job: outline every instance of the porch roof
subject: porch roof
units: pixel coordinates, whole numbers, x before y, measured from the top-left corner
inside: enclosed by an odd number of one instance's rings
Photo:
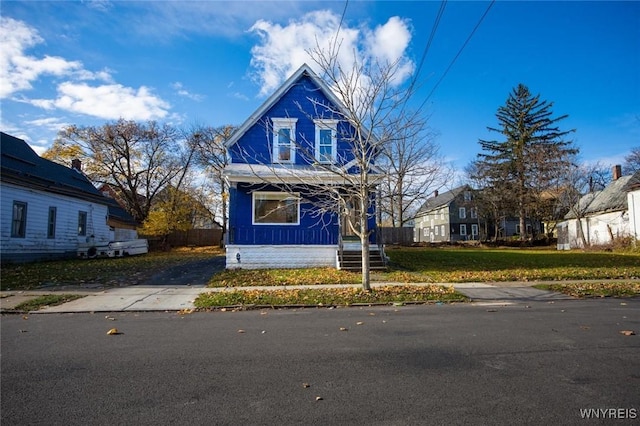
[[[344,169],[336,167],[332,170],[325,166],[319,167],[309,165],[271,164],[269,165],[259,164],[234,163],[226,165],[223,173],[225,178],[231,183],[238,182],[254,183],[287,184],[309,184],[318,185],[322,184],[337,185],[356,185],[359,181],[359,174],[346,174]],[[377,180],[379,176],[374,176],[370,175],[370,179]]]

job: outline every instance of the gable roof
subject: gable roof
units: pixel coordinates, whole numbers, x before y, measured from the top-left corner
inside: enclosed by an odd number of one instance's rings
[[[28,144],[23,140],[0,131],[0,174],[3,183],[10,183],[20,186],[72,197],[108,206],[110,216],[125,222],[135,223],[134,219],[125,211],[118,206],[116,202],[103,195],[88,179],[82,172],[62,165],[38,156]]]
[[[295,72],[243,123],[232,135],[225,145],[228,148],[232,146],[255,124],[261,119],[263,115],[285,95],[297,81],[306,76],[310,78],[318,87],[322,92],[334,105],[341,112],[346,112],[346,108],[342,102],[322,79],[305,63]]]
[[[459,195],[465,190],[469,188],[468,185],[464,185],[434,196],[426,200],[424,204],[420,208],[418,211],[417,216],[442,207],[448,205]]]
[[[632,175],[623,176],[615,180],[602,190],[587,194],[580,198],[578,202],[578,211],[581,211],[583,215],[594,215],[618,211],[623,211],[628,209],[627,193],[636,185],[640,184],[640,171]],[[576,219],[573,208],[565,217],[565,219]]]

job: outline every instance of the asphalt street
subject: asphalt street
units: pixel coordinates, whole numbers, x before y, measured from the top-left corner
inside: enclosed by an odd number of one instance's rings
[[[628,330],[640,334],[640,298],[542,301],[504,305],[488,303],[389,307],[202,312],[184,315],[173,312],[135,312],[4,315],[1,322],[1,425],[203,424],[297,425],[301,424],[372,425],[474,424],[483,425],[600,424],[604,415],[618,417],[614,424],[638,424],[640,416],[640,336],[620,333]],[[600,420],[584,420],[584,413],[599,414]],[[106,334],[115,327],[119,334]]]

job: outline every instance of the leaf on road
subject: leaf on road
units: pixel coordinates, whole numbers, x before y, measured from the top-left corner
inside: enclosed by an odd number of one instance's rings
[[[123,334],[116,328],[111,328],[107,333],[107,335],[116,335]]]
[[[245,333],[245,330],[241,329],[240,329],[236,332],[241,333]]]
[[[320,396],[316,396],[316,401],[320,401],[324,399]]]
[[[303,388],[309,388],[310,386],[310,384],[308,383],[304,383],[302,384]]]
[[[632,330],[621,330],[620,333],[626,336],[629,336],[637,334]]]
[[[185,309],[182,309],[178,312],[180,316],[181,315],[185,315],[193,313],[196,310],[188,308],[183,308]]]
[[[340,329],[338,330],[343,331],[348,331],[348,328],[344,327],[340,327]]]

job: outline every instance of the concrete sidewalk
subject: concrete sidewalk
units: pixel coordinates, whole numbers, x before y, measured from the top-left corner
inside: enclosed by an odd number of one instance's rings
[[[194,301],[201,293],[221,291],[242,290],[275,290],[307,288],[306,286],[251,287],[229,288],[207,288],[203,286],[168,286],[154,285],[152,286],[135,286],[93,290],[89,289],[73,290],[56,289],[55,291],[25,291],[3,292],[0,304],[3,312],[9,312],[20,303],[44,294],[79,294],[85,297],[56,306],[50,306],[31,313],[120,312],[133,311],[177,311],[194,308]],[[437,285],[452,285],[458,291],[471,299],[472,303],[485,304],[514,304],[535,301],[547,301],[573,299],[572,297],[559,293],[540,290],[531,287],[534,283],[517,283],[458,283]],[[360,285],[320,285],[313,288],[336,288],[356,287]],[[406,285],[401,283],[375,282],[371,286],[398,285]],[[429,283],[413,283],[410,285],[433,285]]]

